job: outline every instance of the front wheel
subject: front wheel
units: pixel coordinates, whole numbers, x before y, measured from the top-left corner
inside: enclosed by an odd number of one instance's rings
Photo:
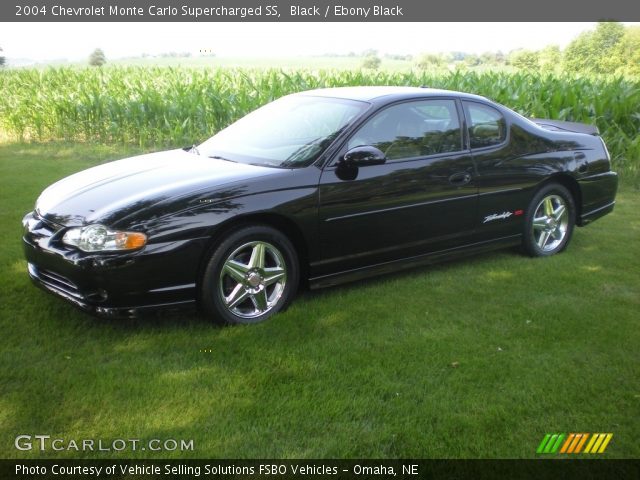
[[[265,320],[287,306],[295,294],[299,281],[299,270],[296,252],[290,241],[279,231],[267,226],[251,226],[232,232],[217,247],[208,262],[204,274],[201,289],[202,304],[206,312],[216,321],[223,324],[244,324],[255,323]]]
[[[560,252],[565,249],[571,239],[575,222],[575,205],[572,195],[564,186],[557,184],[549,184],[538,191],[531,201],[526,217],[523,245],[528,254],[532,256],[549,256]]]

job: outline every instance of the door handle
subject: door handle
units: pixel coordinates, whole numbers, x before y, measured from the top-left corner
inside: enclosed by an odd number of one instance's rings
[[[472,178],[471,174],[467,172],[458,172],[451,175],[448,180],[451,185],[460,186],[464,185],[470,182]]]

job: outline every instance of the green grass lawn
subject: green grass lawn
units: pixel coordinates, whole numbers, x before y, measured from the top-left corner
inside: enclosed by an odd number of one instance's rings
[[[614,213],[577,232],[566,253],[547,259],[531,259],[509,250],[332,289],[301,294],[288,311],[261,325],[219,329],[192,313],[156,316],[133,320],[101,320],[87,315],[29,284],[21,249],[21,217],[32,208],[39,192],[50,183],[80,169],[135,152],[121,147],[0,144],[0,269],[2,349],[0,353],[0,458],[65,457],[260,457],[424,457],[455,458],[535,457],[535,449],[546,432],[614,432],[604,458],[640,457],[640,247],[640,192],[623,187]],[[194,439],[194,452],[57,453],[19,452],[12,446],[18,434],[46,434],[67,439]]]

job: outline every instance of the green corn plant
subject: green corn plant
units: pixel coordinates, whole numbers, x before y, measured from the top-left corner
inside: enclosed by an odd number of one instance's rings
[[[286,94],[315,88],[368,85],[421,85],[480,94],[512,108],[525,116],[558,119],[596,124],[608,145],[617,169],[637,178],[640,161],[640,79],[620,76],[585,76],[457,70],[449,71],[411,71],[227,69],[172,67],[112,67],[99,69],[66,67],[39,69],[12,69],[0,71],[0,128],[4,136],[23,141],[67,140],[130,144],[159,147],[182,146],[200,142],[252,110]]]

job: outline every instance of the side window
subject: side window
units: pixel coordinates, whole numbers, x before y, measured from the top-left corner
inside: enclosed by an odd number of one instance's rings
[[[500,144],[506,139],[506,123],[504,118],[500,112],[492,107],[483,104],[471,102],[463,102],[469,122],[469,135],[471,148],[478,148],[487,147]]]
[[[461,128],[454,100],[426,100],[398,104],[385,109],[378,113],[361,127],[348,142],[348,148],[365,145],[372,145],[384,152],[388,160],[397,160],[462,150],[462,141]]]

